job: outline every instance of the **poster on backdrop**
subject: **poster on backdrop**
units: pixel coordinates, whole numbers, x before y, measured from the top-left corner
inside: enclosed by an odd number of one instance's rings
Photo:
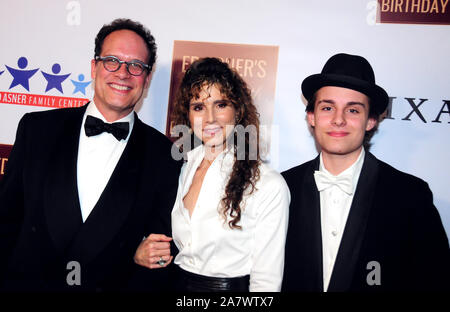
[[[450,25],[450,11],[449,0],[405,0],[407,1],[399,0],[378,0],[377,19],[377,23],[418,24],[427,24],[446,25]]]
[[[4,144],[0,144],[0,182],[2,179],[4,174],[7,161],[12,148],[12,145]]]

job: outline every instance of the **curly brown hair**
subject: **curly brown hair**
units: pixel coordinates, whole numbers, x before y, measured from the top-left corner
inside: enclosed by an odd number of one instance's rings
[[[175,125],[187,125],[191,127],[189,119],[189,108],[191,99],[196,99],[205,86],[216,86],[224,98],[231,102],[237,113],[235,124],[244,127],[251,126],[257,131],[253,138],[248,132],[244,133],[244,144],[238,144],[238,131],[233,131],[234,162],[231,174],[225,189],[225,194],[221,201],[222,205],[221,212],[226,221],[229,214],[232,219],[227,223],[231,229],[242,229],[238,224],[241,218],[242,209],[241,205],[244,194],[248,188],[250,194],[256,190],[255,185],[260,176],[259,166],[261,162],[259,150],[259,116],[252,99],[250,90],[245,82],[236,71],[232,69],[224,62],[217,58],[202,58],[192,63],[185,73],[177,93],[174,110],[171,118]],[[190,133],[191,137],[185,138],[189,143],[193,141],[194,135]],[[256,151],[254,147],[255,142],[250,141],[256,138]]]

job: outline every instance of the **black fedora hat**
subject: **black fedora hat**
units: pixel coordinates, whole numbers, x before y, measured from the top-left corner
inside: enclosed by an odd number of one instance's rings
[[[316,91],[325,86],[334,86],[352,89],[367,95],[371,101],[371,110],[379,115],[383,113],[387,107],[389,99],[388,95],[384,89],[375,84],[375,77],[373,69],[367,60],[360,56],[341,53],[333,56],[327,61],[323,68],[321,73],[309,76],[303,81],[301,86],[304,97],[309,101]]]

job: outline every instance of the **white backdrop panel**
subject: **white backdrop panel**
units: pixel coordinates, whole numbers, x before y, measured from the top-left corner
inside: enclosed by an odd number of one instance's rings
[[[306,76],[320,72],[326,60],[335,53],[342,52],[364,55],[374,67],[377,81],[394,99],[391,119],[384,121],[374,138],[372,151],[376,156],[403,171],[419,176],[428,182],[434,194],[434,199],[448,234],[450,230],[450,194],[448,187],[450,172],[450,147],[448,143],[450,124],[450,113],[442,113],[439,123],[432,123],[443,106],[443,100],[450,100],[450,65],[448,54],[450,47],[450,26],[424,25],[374,24],[376,1],[353,0],[339,1],[332,0],[270,1],[229,0],[225,1],[206,0],[146,1],[89,0],[72,1],[50,0],[33,1],[19,0],[3,1],[0,13],[0,38],[2,45],[0,56],[0,90],[7,91],[13,79],[4,65],[17,68],[18,59],[23,56],[28,60],[27,69],[39,68],[50,73],[53,63],[61,64],[61,74],[73,74],[62,84],[65,96],[72,96],[73,86],[69,79],[76,79],[82,73],[90,81],[90,61],[93,56],[95,35],[102,25],[118,17],[127,17],[140,21],[151,30],[158,44],[158,57],[150,88],[138,111],[141,119],[164,133],[170,81],[173,41],[178,40],[270,45],[279,45],[279,55],[274,117],[273,121],[277,143],[272,145],[272,166],[281,171],[313,158],[317,153],[305,121],[304,103],[299,85]],[[19,119],[25,112],[46,109],[38,107],[0,104],[0,143],[13,144]],[[30,81],[30,94],[62,95],[55,89],[44,94],[46,82],[39,71]],[[402,120],[412,109],[406,98],[429,99],[419,108],[427,123],[413,113],[410,121]],[[8,91],[27,93],[21,85]],[[92,88],[88,86],[86,97],[92,97]]]

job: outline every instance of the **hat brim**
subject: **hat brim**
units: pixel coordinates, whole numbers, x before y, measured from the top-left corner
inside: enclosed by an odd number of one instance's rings
[[[375,112],[380,115],[386,110],[389,100],[388,95],[384,89],[375,84],[368,83],[367,81],[362,80],[349,76],[334,74],[316,74],[308,77],[303,81],[301,87],[304,97],[308,100],[310,100],[316,91],[325,86],[333,86],[351,89],[362,93],[368,96],[371,101],[371,106],[374,111]]]

